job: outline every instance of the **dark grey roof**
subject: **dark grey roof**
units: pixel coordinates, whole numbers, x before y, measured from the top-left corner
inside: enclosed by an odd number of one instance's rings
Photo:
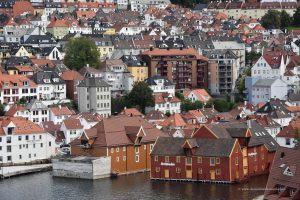
[[[86,78],[82,81],[80,83],[78,86],[79,87],[110,87],[110,85],[101,78],[97,78],[91,77],[93,78]]]
[[[6,65],[7,66],[22,65],[32,65],[32,62],[30,58],[26,56],[22,57],[18,57],[12,56],[14,57],[11,57],[7,60]]]
[[[176,38],[170,38],[172,37],[168,38],[164,40],[159,40],[155,41],[155,46],[158,48],[164,49],[165,48],[180,48],[180,47],[184,48],[186,47],[184,41],[182,39]]]
[[[288,100],[291,101],[300,101],[300,93],[290,93],[288,96]]]
[[[55,39],[49,35],[30,35],[27,39],[27,40],[23,42],[26,44],[55,44],[57,43]]]
[[[210,50],[205,50],[201,53],[205,56],[210,59],[237,59],[237,56],[232,52],[234,51],[228,50],[224,50],[212,49]]]
[[[137,55],[125,55],[121,57],[122,60],[128,67],[133,66],[138,66],[145,67],[146,65],[146,63],[142,61],[141,57]]]
[[[46,109],[48,108],[47,106],[42,103],[44,102],[34,99],[36,100],[33,100],[28,104],[26,106],[27,109],[32,110],[42,109]]]
[[[231,139],[233,138],[227,139],[222,138],[220,139],[188,139],[189,143],[193,142],[193,146],[197,146],[194,154],[192,154],[196,156],[215,157],[229,157],[230,154],[234,146],[236,139]],[[185,142],[187,140],[184,138],[163,137],[159,137],[156,142],[154,147],[151,153],[153,155],[158,155],[181,156],[185,156],[187,155],[182,146]]]
[[[65,81],[62,79],[60,77],[55,71],[50,71],[50,70],[48,71],[40,71],[34,74],[31,79],[36,83],[39,84],[49,84],[53,85],[60,84],[65,84]],[[49,79],[49,83],[48,81]]]
[[[263,106],[256,111],[256,113],[261,114],[266,114],[272,118],[274,119],[283,118],[287,118],[291,117],[288,110],[286,108],[281,101],[277,100],[272,100],[268,102]]]
[[[275,151],[277,146],[277,142],[274,139],[264,128],[264,127],[259,124],[254,120],[250,120],[247,122],[231,122],[216,124],[207,124],[206,126],[219,138],[244,138],[245,136],[246,130],[249,128],[251,132],[251,135],[248,146],[252,147],[257,146],[264,144],[267,146],[269,151]]]
[[[144,80],[146,84],[147,83],[149,85],[157,85],[155,81],[156,80],[163,79],[164,81],[164,86],[166,86],[175,85],[172,83],[173,82],[164,77],[160,75],[155,75],[152,77],[150,77]]]
[[[278,79],[260,79],[252,86],[255,87],[271,87],[271,85]]]
[[[208,4],[204,4],[198,3],[200,4],[196,4],[192,10],[196,11],[200,11],[207,8],[208,6]]]

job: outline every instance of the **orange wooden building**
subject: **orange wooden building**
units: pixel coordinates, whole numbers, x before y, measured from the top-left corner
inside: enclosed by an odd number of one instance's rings
[[[78,156],[93,156],[97,157],[102,156],[111,156],[111,167],[112,173],[121,174],[150,170],[150,152],[152,149],[155,141],[157,137],[166,137],[167,135],[163,132],[157,129],[143,118],[136,116],[119,115],[103,120],[90,129],[85,130],[81,137],[71,142],[71,155]]]

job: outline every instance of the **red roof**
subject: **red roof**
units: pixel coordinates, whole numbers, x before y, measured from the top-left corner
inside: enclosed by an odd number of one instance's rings
[[[34,9],[30,2],[28,1],[16,1],[14,5],[13,6],[13,16],[16,17],[22,14],[28,12],[26,13],[34,14]]]
[[[23,106],[15,104],[16,105],[11,106],[9,110],[5,113],[5,116],[9,116],[13,117],[15,115],[17,111],[23,111],[27,110],[25,106]]]
[[[163,49],[155,48],[152,50],[146,51],[143,53],[144,55],[155,56],[188,56],[186,55],[194,56],[198,59],[202,59],[203,60],[208,61],[208,58],[204,56],[199,54],[196,50],[192,48],[182,49]]]
[[[158,125],[165,127],[170,127],[168,126],[175,127],[182,127],[186,126],[186,124],[181,115],[177,113],[175,113],[175,114],[166,119]]]
[[[73,110],[72,112],[67,106],[60,106],[56,107],[51,107],[50,109],[55,116],[66,115],[71,115],[75,114]]]
[[[173,96],[165,92],[166,93],[158,93],[154,94],[154,98],[155,104],[162,103],[170,102],[175,103],[181,102],[180,99],[179,99],[175,96]]]
[[[82,75],[76,71],[72,70],[68,70],[70,71],[66,71],[62,73],[61,78],[66,81],[82,80],[85,78]]]

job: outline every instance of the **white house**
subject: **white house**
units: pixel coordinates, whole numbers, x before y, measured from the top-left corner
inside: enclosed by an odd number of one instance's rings
[[[256,81],[252,87],[252,103],[256,105],[258,103],[262,102],[266,102],[272,98],[277,98],[282,100],[287,99],[288,88],[287,83],[286,83],[280,79],[258,79],[260,80]]]
[[[160,111],[165,114],[169,113],[171,114],[180,113],[181,111],[181,101],[177,97],[167,93],[155,93],[154,96],[154,100],[155,104],[154,108],[152,107],[148,107],[147,106],[146,111],[149,112],[152,110],[156,110]]]
[[[205,103],[206,103],[210,100],[212,99],[212,98],[205,89],[195,89],[191,90],[185,90],[183,93],[183,94],[185,98],[190,100],[192,102],[199,101]]]
[[[131,6],[131,10],[133,11],[137,11],[141,13],[142,13],[148,9],[150,7],[155,7],[164,10],[171,2],[168,0],[162,0],[158,1],[152,0],[131,0],[130,2]]]
[[[175,96],[175,84],[174,84],[169,80],[159,75],[155,75],[152,77],[150,77],[147,79],[145,81],[151,89],[152,89],[153,93],[167,93],[173,95],[171,96]]]
[[[90,77],[92,78],[86,78],[82,81],[81,81],[77,87],[78,89],[78,107],[80,112],[95,112],[103,116],[104,117],[109,117],[111,114],[111,86],[105,81],[101,78],[96,78]]]
[[[286,65],[284,56],[266,55],[262,55],[253,66],[251,69],[251,77],[256,78],[266,79],[267,78],[272,78],[270,79],[278,78],[282,77],[284,74]]]
[[[121,95],[125,93],[129,93],[132,89],[134,80],[134,78],[129,71],[128,72],[127,65],[120,59],[109,59],[105,60],[105,67],[103,71],[101,71],[101,77],[102,77],[104,81],[111,85],[111,92],[114,97],[118,95]]]
[[[56,107],[51,107],[50,109],[50,113],[49,117],[50,121],[53,121],[55,125],[57,124],[61,124],[64,120],[70,117],[70,116],[75,114],[74,112],[70,110],[67,106],[63,106],[59,105]]]
[[[299,138],[300,123],[300,119],[299,117],[296,119],[292,120],[288,126],[283,128],[276,136],[276,140],[280,146],[286,147],[289,148],[294,148],[297,142],[298,142],[297,138]]]
[[[50,70],[46,71],[40,71],[34,74],[31,79],[38,85],[37,94],[38,92],[38,99],[43,100],[63,99],[66,99],[66,84],[64,80],[60,78],[60,76],[55,72]]]
[[[56,154],[55,138],[54,136],[46,132],[40,127],[32,122],[21,117],[1,117],[0,149],[0,165],[9,165],[25,163],[32,163],[48,159]]]
[[[45,105],[44,105],[42,101],[36,100],[32,100],[30,103],[25,106],[13,105],[5,114],[6,116],[17,117],[22,117],[35,123],[38,124],[45,121],[49,121],[49,114],[50,109]]]
[[[64,134],[65,136],[65,141],[67,144],[71,142],[73,140],[77,138],[81,135],[83,131],[83,127],[79,119],[69,118],[67,119],[65,119],[62,123],[60,129]]]

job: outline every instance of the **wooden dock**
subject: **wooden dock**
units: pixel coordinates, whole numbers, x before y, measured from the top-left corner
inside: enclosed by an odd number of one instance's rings
[[[1,167],[0,170],[0,178],[2,178],[2,179],[11,177],[16,176],[32,173],[44,171],[48,171],[52,169],[52,164],[38,164],[36,165],[15,166],[11,166]]]

